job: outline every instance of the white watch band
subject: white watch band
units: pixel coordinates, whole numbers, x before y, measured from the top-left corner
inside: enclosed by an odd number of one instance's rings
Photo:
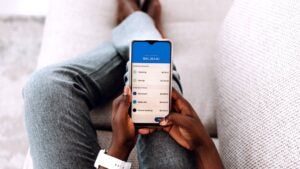
[[[109,169],[129,169],[131,168],[131,164],[132,163],[123,161],[111,156],[106,154],[105,151],[106,150],[100,150],[100,152],[99,152],[96,160],[94,164],[94,167],[98,169],[100,166]]]

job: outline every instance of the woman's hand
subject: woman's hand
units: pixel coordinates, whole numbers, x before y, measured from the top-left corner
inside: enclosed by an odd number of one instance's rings
[[[172,94],[172,110],[173,112],[168,115],[164,120],[160,122],[160,125],[165,126],[164,130],[169,133],[172,138],[179,144],[187,149],[192,150],[194,150],[207,143],[210,139],[205,129],[196,113],[192,107],[177,91],[173,89]]]
[[[111,144],[108,150],[108,154],[115,157],[120,159],[126,161],[131,151],[135,145],[136,143],[137,138],[137,134],[148,134],[154,131],[156,129],[148,128],[143,128],[136,131],[133,123],[128,113],[131,102],[131,92],[129,87],[125,85],[123,94],[118,97],[113,101],[112,110],[112,117],[111,121],[113,133],[112,140]]]
[[[118,97],[113,101],[112,114],[112,121],[111,121],[113,133],[112,140],[111,144],[108,150],[108,154],[115,157],[120,159],[126,161],[128,157],[136,142],[137,136],[134,125],[130,117],[129,118],[128,110],[130,106],[131,102],[131,95],[130,88],[126,86],[124,88],[124,93]]]
[[[172,96],[172,110],[175,111],[169,114],[164,120],[160,122],[160,126],[166,126],[162,129],[170,134],[170,136],[179,144],[187,149],[194,151],[197,159],[198,168],[211,169],[222,169],[223,167],[222,163],[216,148],[214,144],[205,129],[196,113],[192,107],[177,91],[173,89]]]

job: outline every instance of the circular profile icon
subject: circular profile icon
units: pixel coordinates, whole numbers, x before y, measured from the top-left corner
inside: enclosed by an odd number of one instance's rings
[[[137,109],[133,108],[133,112],[136,112],[136,110]]]

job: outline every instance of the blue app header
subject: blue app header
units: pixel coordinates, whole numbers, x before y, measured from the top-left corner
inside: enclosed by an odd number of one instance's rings
[[[170,63],[171,61],[171,46],[170,42],[166,41],[158,41],[152,44],[149,43],[145,41],[134,41],[132,45],[132,63]]]

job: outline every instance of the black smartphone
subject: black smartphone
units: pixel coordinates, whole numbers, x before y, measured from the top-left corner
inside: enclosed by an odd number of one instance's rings
[[[168,40],[149,40],[141,41],[132,41],[130,49],[130,56],[131,66],[130,71],[131,75],[130,82],[132,98],[131,103],[130,111],[130,115],[136,127],[158,127],[160,120],[169,114],[171,107],[171,99],[172,65],[172,43]]]

